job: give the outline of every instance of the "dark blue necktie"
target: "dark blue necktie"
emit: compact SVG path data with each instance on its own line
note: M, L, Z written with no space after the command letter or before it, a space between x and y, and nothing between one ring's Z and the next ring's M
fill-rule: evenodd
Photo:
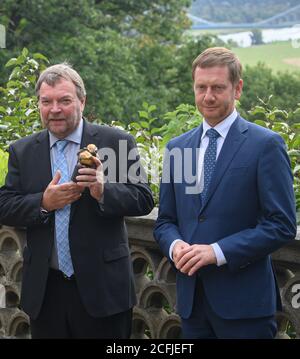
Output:
M69 277L74 273L70 252L69 243L69 229L70 209L71 205L67 205L61 209L55 210L55 222L56 238L58 257L59 269ZM56 160L54 164L54 173L59 169L61 173L61 178L59 183L64 183L70 181L67 160L65 155L64 150L67 145L69 141L65 140L60 140L56 142L57 151L56 156Z
M207 130L206 134L209 138L209 143L204 156L204 185L203 190L201 195L202 197L202 202L204 202L206 198L208 191L209 186L211 181L212 175L214 171L216 163L217 147L217 139L220 135L215 129L211 128L211 129Z

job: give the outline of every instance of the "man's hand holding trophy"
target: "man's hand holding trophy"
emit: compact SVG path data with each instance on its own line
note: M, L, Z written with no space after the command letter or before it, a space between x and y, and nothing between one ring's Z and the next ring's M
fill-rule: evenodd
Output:
M99 149L93 144L89 144L88 146L82 149L78 153L78 161L71 178L73 182L77 183L78 186L88 188L92 197L99 201L102 197L104 188L103 173L103 167L97 153Z

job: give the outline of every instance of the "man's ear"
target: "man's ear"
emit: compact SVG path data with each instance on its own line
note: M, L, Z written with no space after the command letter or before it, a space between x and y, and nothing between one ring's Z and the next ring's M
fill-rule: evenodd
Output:
M85 107L86 101L86 97L85 97L79 101L81 102L80 106L81 111L82 113Z
M238 83L235 86L235 99L238 100L240 99L242 93L243 85L243 81L241 78Z

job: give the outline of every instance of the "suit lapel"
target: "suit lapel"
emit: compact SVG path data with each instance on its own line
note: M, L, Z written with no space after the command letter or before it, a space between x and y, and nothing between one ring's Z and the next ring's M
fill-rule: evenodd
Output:
M243 143L247 137L246 133L248 129L247 122L239 116L233 124L230 129L227 135L218 158L216 165L215 172L213 175L211 183L205 200L201 208L200 214L214 193L219 183L222 179L226 171L234 157Z
M186 171L191 174L196 175L196 180L192 183L187 183L185 179L183 178L184 189L187 194L187 198L191 200L193 210L198 214L201 207L201 197L199 193L198 186L199 186L198 175L197 170L198 172L198 167L199 153L201 138L203 131L203 125L201 124L194 133L188 140L184 145L184 149L191 149L192 160L188 154L183 162L183 166L182 173L184 177ZM195 193L187 192L192 189L195 189ZM191 164L192 168L188 168ZM183 152L183 156L185 155Z
M32 157L33 162L39 167L39 171L35 172L35 178L39 178L38 182L39 182L44 190L48 185L52 179L52 172L51 167L50 152L49 135L47 130L43 130L45 131L40 132L37 137L34 146Z
M86 147L87 145L95 142L95 135L98 133L96 128L92 125L86 120L84 120L83 127L82 139L81 140L80 148ZM97 147L99 148L99 143Z
M97 144L95 143L96 141L95 137L97 133L97 131L95 127L85 120L84 119L83 127L83 131L81 141L80 148L86 147L89 144L96 144L99 150L99 141L97 138ZM80 201L77 201L71 205L70 220L70 222L78 205L78 202Z

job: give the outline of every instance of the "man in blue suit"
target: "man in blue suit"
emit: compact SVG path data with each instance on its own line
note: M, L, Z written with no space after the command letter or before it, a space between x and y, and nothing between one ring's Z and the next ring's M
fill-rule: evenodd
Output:
M236 112L235 103L241 96L243 84L241 77L242 67L235 54L224 48L209 48L193 61L192 72L196 105L204 118L202 125L170 141L167 146L160 195L159 213L154 232L155 237L164 254L172 261L177 270L177 310L182 320L182 333L184 338L273 338L276 332L275 312L281 309L280 297L271 261L270 254L293 239L296 234L295 202L290 164L283 139L276 133L247 121Z

